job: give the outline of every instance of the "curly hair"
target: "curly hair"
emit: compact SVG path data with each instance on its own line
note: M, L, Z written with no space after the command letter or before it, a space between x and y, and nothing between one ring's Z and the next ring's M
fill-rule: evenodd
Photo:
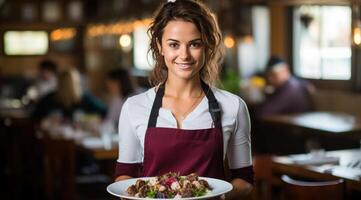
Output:
M222 36L215 18L210 9L200 2L193 0L178 0L173 2L170 1L160 6L160 8L156 11L154 19L148 31L151 39L150 44L150 48L149 50L152 54L155 64L154 68L149 78L150 84L154 86L166 81L167 77L167 68L165 64L164 58L161 54L159 49L157 43L161 43L164 30L169 21L178 20L194 23L201 35L201 39L205 48L205 62L200 72L200 76L202 80L211 85L214 85L219 78L219 74L221 65L220 64L223 58L224 53L224 49L222 41Z

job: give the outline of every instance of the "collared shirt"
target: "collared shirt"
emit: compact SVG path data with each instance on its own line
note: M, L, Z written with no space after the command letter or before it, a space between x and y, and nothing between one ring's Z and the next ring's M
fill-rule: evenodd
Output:
M248 111L245 103L240 97L220 89L211 88L222 110L222 125L224 149L224 159L227 153L229 168L236 169L252 165L251 152L250 125L250 121ZM155 97L155 88L152 88L147 91L127 99L123 106L119 120L119 153L118 162L123 163L142 163L144 154L144 143L145 135L151 110ZM188 114L182 123L182 129L194 130L195 129L206 129L212 127L212 119L208 109L208 99L204 96L201 102L197 105L195 109ZM177 122L171 111L164 108L160 108L156 127L177 128Z

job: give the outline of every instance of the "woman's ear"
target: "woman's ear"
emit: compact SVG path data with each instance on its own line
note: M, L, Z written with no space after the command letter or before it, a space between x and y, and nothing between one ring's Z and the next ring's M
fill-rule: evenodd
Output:
M163 53L160 41L157 39L157 45L159 52L162 56L164 56Z

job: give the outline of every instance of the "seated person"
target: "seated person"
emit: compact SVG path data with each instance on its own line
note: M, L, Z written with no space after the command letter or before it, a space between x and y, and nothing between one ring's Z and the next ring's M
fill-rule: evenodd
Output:
M82 90L80 75L78 71L74 69L69 69L59 73L57 87L54 92L51 92L39 100L39 101L35 106L32 116L41 123L42 130L48 130L50 135L61 135L66 138L71 138L76 140L84 136L83 131L87 132L86 135L90 135L96 132L96 128L98 124L98 118L104 118L106 114L106 106L94 96ZM91 174L95 174L99 172L99 167L92 156L84 153L79 153L77 156L77 168L78 174L88 175ZM81 126L79 126L79 120L85 120L87 127ZM79 132L78 128L83 130Z
M70 69L60 73L58 77L58 85L55 91L50 93L42 98L40 100L35 107L32 116L40 120L51 115L55 113L60 114L63 118L71 120L75 117L77 113L81 112L82 113L97 114L102 117L105 117L106 111L106 106L99 100L95 97L88 93L82 91L80 81L80 77L79 72L75 69Z
M134 94L135 90L133 86L133 82L132 82L128 72L126 69L118 68L114 69L113 69L107 73L106 80L106 87L109 94L108 112L105 119L106 122L111 123L116 129L119 119L120 112L123 104L128 97Z
M52 92L56 89L57 85L57 66L53 61L47 60L43 60L39 65L38 79L36 82L36 87L38 94L39 98L40 98L51 92Z
M276 56L272 56L269 60L266 67L265 76L267 83L268 87L273 89L272 93L266 93L264 101L255 107L255 117L261 117L273 114L280 114L295 113L311 111L313 107L310 95L310 93L313 89L313 86L307 82L303 80L298 79L291 74L288 64L283 60Z

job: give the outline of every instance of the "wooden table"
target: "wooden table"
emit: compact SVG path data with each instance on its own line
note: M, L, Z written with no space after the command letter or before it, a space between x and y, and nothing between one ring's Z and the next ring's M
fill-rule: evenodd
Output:
M332 150L347 149L359 147L361 138L361 120L359 117L348 114L336 112L309 112L307 113L280 115L273 115L262 118L258 121L255 127L258 128L253 134L255 138L254 141L261 153L267 153L279 155L284 155L298 153L305 153L315 148L323 148L327 150Z
M336 112L307 112L307 113L284 115L276 115L268 116L261 119L267 123L275 123L282 124L305 129L310 130L321 132L325 134L336 135L347 135L361 139L361 119L355 116L349 114Z
M77 144L77 148L78 152L82 152L87 154L91 156L96 160L99 165L102 172L110 177L114 177L116 162L116 161L118 157L118 145L114 143L113 144L111 149L106 149L102 147L95 147L97 148L92 147L88 147L81 144Z
M339 164L337 165L298 165L294 163L291 156L281 156L272 158L272 169L273 173L279 175L284 174L293 175L298 177L307 178L318 180L332 180L341 178L345 180L347 190L356 190L361 191L361 162L359 167L355 168L348 166L351 163L356 164L357 160L361 161L361 149L349 149L345 150L330 151L326 152L325 156L330 156L339 157Z
M115 161L118 157L118 150L117 145L113 145L111 149L99 148L89 148L81 145L77 147L81 150L93 156L95 159L100 160L113 160Z
M108 149L104 147L103 139L99 136L95 136L94 134L85 132L84 135L79 136L75 136L80 133L72 133L72 135L66 134L65 129L65 127L63 132L52 132L45 130L43 130L39 131L43 134L42 137L49 137L54 140L59 139L63 139L72 140L74 141L75 149L81 153L83 153L87 154L91 156L97 160L111 160L115 161L118 157L118 142L111 136L112 138L110 139L111 144L108 145L112 146Z

